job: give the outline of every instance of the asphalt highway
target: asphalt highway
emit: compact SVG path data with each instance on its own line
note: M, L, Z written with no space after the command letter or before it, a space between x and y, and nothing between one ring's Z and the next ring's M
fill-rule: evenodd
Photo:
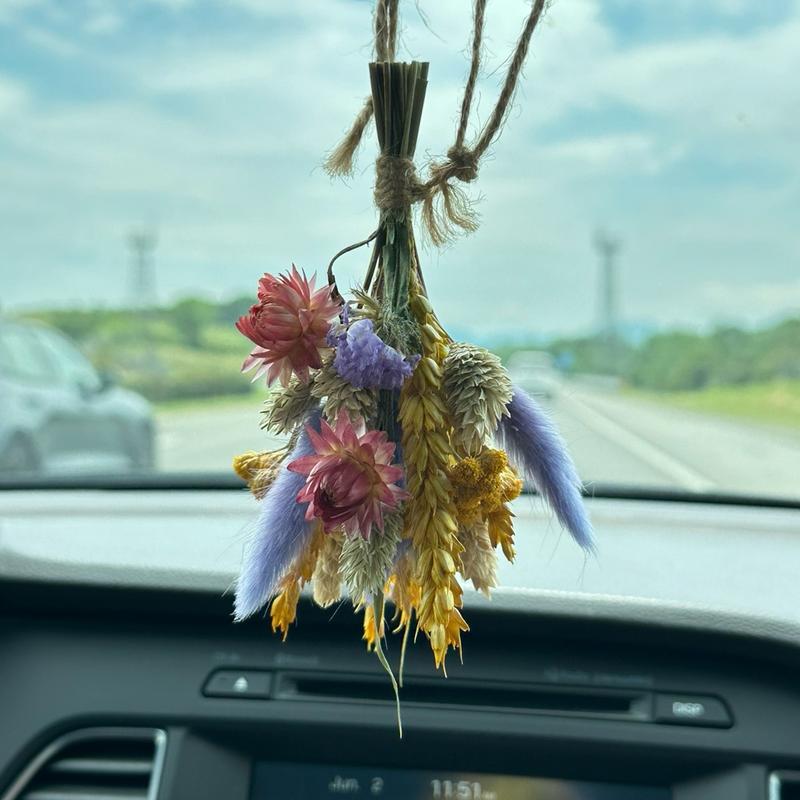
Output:
M585 482L675 489L691 492L732 492L741 494L797 497L800 471L800 432L692 412L636 398L608 389L581 382L561 384L549 399L541 398L541 403L557 422ZM232 455L248 449L267 449L280 443L259 429L259 404L214 406L158 415L158 467L165 471L229 471Z

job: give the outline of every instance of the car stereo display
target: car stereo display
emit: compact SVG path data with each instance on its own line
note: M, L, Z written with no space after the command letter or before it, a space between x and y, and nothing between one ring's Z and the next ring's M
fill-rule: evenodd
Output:
M331 798L380 798L384 800L671 800L671 789L608 783L590 783L503 775L335 766L291 763L261 763L256 764L251 800L327 800Z

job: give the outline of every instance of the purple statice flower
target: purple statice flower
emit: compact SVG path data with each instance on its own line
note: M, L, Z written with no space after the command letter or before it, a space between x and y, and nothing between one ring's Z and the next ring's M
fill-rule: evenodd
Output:
M400 352L388 345L375 333L372 319L361 319L351 324L345 333L341 333L335 338L336 354L334 360L334 367L339 375L355 388L386 389L399 389L412 372L416 357L407 360Z
M278 583L291 563L307 545L313 531L313 524L306 521L305 514L308 503L297 502L297 494L305 484L306 476L288 470L284 465L261 503L261 513L253 536L246 548L240 573L236 584L234 617L237 622L250 616L266 605L275 593ZM286 459L286 463L315 453L305 426L296 446ZM311 411L306 419L306 425L318 432L320 428L321 413L319 407Z
M334 348L338 346L341 340L346 339L346 331L350 324L350 314L349 305L346 303L342 305L338 324L332 324L326 337L328 346Z
M567 529L578 544L589 553L595 552L596 546L592 527L582 500L580 478L563 440L549 417L525 391L515 385L512 398L507 407L508 415L502 418L496 436L511 462L536 489L554 512L562 526Z

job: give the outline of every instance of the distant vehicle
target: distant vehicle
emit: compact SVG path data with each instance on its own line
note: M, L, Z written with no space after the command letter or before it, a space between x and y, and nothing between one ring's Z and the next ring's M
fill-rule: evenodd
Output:
M549 399L553 397L559 392L561 384L561 378L552 356L544 351L527 350L514 352L508 361L508 369L514 383L533 395Z
M153 469L154 463L154 427L151 406L142 396L117 386L109 378L98 373L88 360L62 334L41 325L0 319L0 473L8 475L26 473Z

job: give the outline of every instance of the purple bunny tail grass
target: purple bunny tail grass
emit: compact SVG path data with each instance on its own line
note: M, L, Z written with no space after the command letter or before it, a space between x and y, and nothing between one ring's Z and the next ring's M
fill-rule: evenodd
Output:
M313 530L313 525L305 520L306 503L298 503L296 497L306 481L306 476L288 470L284 465L262 502L261 512L254 535L247 546L241 570L236 585L234 619L240 621L252 615L266 605L275 592L279 581L292 561L300 554L309 541ZM286 459L286 463L315 452L304 429L295 448ZM321 412L318 406L306 417L306 423L319 431Z
M553 423L532 397L515 385L512 398L507 407L508 415L502 418L496 435L501 445L506 451L512 463L537 490L552 509L562 526L567 529L578 544L587 552L594 553L596 549L594 534L582 499L580 478L563 440Z

